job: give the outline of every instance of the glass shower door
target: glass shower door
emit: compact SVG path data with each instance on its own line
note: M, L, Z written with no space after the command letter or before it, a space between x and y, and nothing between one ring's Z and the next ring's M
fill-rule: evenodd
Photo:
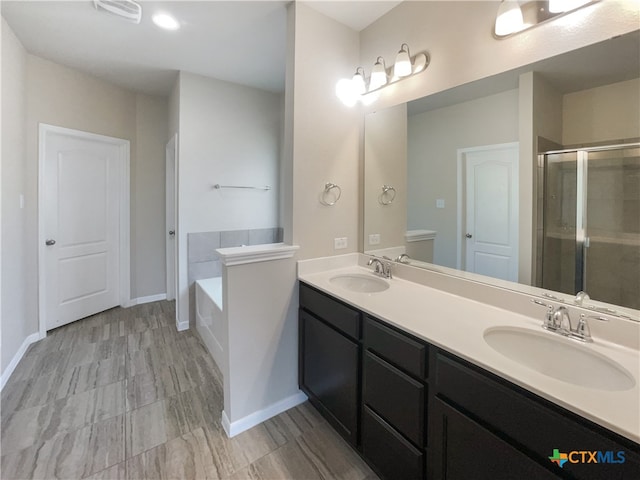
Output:
M617 305L640 309L640 147L590 151L587 153L586 178L586 241L584 270L584 288L592 298Z
M576 281L581 281L581 276L576 276L576 256L577 252L576 239L577 185L578 168L577 164L577 152L550 153L544 156L544 201L543 205L544 213L542 266L542 288L570 294L576 294Z

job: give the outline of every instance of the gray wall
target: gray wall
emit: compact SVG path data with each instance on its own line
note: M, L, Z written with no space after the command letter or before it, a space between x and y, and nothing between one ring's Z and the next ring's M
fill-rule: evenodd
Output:
M3 373L25 338L38 332L38 267L37 263L38 239L38 123L45 123L130 140L131 146L131 298L165 293L164 178L164 150L167 134L167 99L138 94L107 83L97 78L27 53L3 19L2 32L2 267L2 368ZM24 209L19 208L19 196L22 192L25 200Z
M282 124L281 95L181 71L179 80L178 119L179 131L178 192L178 312L180 328L185 328L190 320L187 234L199 232L268 228L278 225L279 176L280 147ZM224 189L215 190L213 184L251 186L270 186L271 190ZM172 97L172 106L177 102Z
M0 328L1 334L1 372L3 373L27 336L37 331L37 324L33 315L33 300L28 303L26 293L26 279L29 257L26 246L26 210L20 208L19 196L25 192L26 162L25 124L26 76L26 52L6 22L2 18L2 78L2 98L1 113L2 117L1 210L1 296Z
M456 268L457 201L458 149L518 141L518 89L498 94L411 116L408 120L408 216L407 230L424 229L437 231L434 249L434 264ZM436 199L445 199L445 209L436 209Z

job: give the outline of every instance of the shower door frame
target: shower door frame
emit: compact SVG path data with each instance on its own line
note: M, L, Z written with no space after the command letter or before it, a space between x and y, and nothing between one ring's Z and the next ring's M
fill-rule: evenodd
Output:
M640 141L627 143L546 151L538 153L537 192L537 199L536 248L537 252L536 259L536 286L543 288L544 246L544 226L545 182L546 177L545 162L545 155L576 153L577 168L576 183L576 247L575 270L575 291L586 291L587 274L586 269L586 258L589 245L589 238L587 234L587 189L589 156L589 152L597 152L628 149L640 147Z

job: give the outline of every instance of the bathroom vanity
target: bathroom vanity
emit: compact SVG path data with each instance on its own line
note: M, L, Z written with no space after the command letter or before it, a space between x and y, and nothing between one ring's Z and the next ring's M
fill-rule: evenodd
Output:
M590 389L565 383L522 368L489 349L478 332L506 323L509 328L527 318L401 279L388 279L388 290L369 292L365 267L332 268L328 270L300 268L299 353L299 384L312 403L382 479L505 479L583 478L588 479L640 479L640 456L638 415L639 399L637 381L615 392ZM634 352L625 352L615 359L631 369L630 374L637 379L637 369L633 371ZM601 412L623 409L627 414L609 418ZM360 285L334 281L339 277L366 281ZM561 454L568 454L562 468L549 457L565 460Z

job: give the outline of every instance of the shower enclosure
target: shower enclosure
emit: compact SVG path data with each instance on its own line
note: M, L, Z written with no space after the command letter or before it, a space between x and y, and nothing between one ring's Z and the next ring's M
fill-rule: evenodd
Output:
M640 143L545 152L539 156L539 187L541 207L538 228L538 287L574 295L579 291L587 291L592 299L636 309L640 309Z

